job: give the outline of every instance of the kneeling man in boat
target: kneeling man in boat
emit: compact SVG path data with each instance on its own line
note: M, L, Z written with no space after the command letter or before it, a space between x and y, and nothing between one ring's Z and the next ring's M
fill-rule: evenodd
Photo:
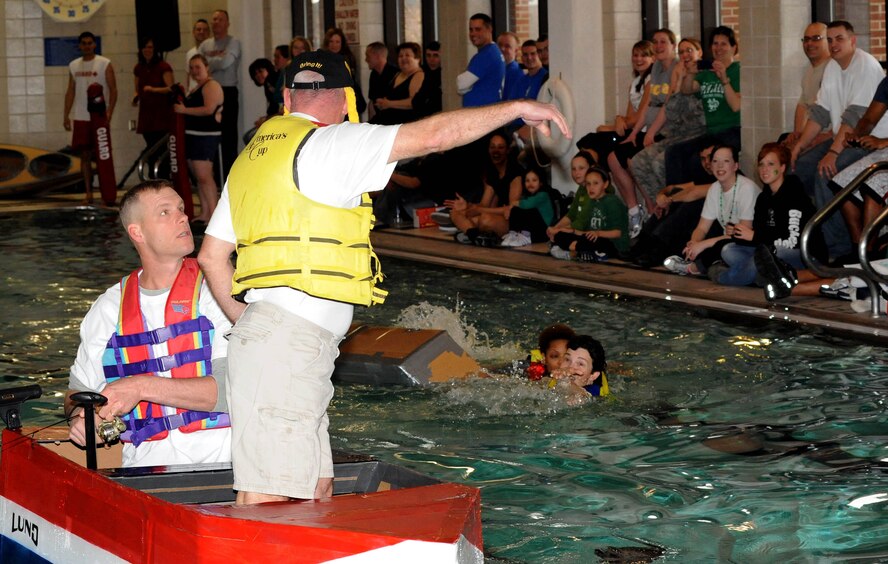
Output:
M368 235L373 219L368 193L385 187L397 161L466 144L520 117L548 136L550 119L568 136L566 121L554 106L526 100L443 113L397 127L357 123L352 73L341 56L323 51L301 53L286 70L285 115L267 120L235 161L198 256L217 301L236 324L230 335L228 394L233 429L232 456L237 503L248 504L299 498L322 498L332 495L332 469L326 409L333 394L331 379L339 344L352 321L354 305L380 304L387 294L375 285L383 278ZM236 272L229 259L235 249L238 254Z
M96 391L107 397L107 403L96 410L97 425L120 415L127 429L122 433L124 466L140 466L221 462L230 461L230 432L227 414L220 411L216 379L212 376L213 360L224 359L228 345L223 336L231 325L210 292L195 259L186 257L194 251L194 242L182 199L168 181L146 181L130 189L120 202L120 220L139 255L142 266L100 295L81 323L81 343L70 372L69 391L64 407L71 418L70 440L85 445L84 411L70 402L70 394L80 391Z

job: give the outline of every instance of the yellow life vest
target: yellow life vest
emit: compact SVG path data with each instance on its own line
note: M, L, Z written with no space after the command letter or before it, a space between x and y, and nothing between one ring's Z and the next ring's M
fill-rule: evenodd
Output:
M290 287L320 298L362 305L375 305L383 302L388 292L375 287L383 278L379 261L370 244L369 233L374 219L369 195L365 193L359 206L347 209L322 204L303 195L294 180L294 165L297 154L318 125L304 119L284 116L266 120L234 163L228 179L232 221L237 238L237 266L233 277L232 294L240 300L247 290L257 288Z

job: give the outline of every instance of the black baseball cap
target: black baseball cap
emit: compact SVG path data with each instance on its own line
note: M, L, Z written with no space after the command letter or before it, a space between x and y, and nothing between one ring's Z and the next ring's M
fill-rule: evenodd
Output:
M310 89L314 90L344 88L354 88L354 79L351 71L343 56L328 51L318 50L316 51L304 52L299 55L286 67L285 76L288 87L292 89ZM301 83L294 83L295 75L306 69L320 74L324 77L324 81Z

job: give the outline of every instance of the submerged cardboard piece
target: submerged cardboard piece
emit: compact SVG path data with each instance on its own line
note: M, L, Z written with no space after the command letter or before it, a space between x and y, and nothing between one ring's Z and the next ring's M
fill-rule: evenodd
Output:
M481 371L480 365L461 348L445 331L426 329L407 329L394 327L364 326L353 326L340 346L340 354L333 376L337 381L381 385L403 385L414 386L465 378Z

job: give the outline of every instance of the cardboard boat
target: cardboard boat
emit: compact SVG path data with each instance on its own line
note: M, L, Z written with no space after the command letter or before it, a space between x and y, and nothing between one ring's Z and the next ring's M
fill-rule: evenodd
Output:
M357 564L375 562L474 563L483 561L479 491L475 488L438 481L415 472L366 457L335 453L334 498L323 501L285 502L243 507L233 506L231 465L205 465L89 470L55 451L77 449L65 441L38 440L14 431L3 430L0 463L0 561L5 562L287 562L340 562Z
M415 386L466 378L481 372L481 366L459 346L445 331L429 329L407 329L395 327L354 325L340 345L340 356L337 360L333 378L338 381L379 385L394 385Z
M82 181L80 158L63 153L43 150L38 148L8 144L0 144L0 197L6 197L39 194L77 184Z

